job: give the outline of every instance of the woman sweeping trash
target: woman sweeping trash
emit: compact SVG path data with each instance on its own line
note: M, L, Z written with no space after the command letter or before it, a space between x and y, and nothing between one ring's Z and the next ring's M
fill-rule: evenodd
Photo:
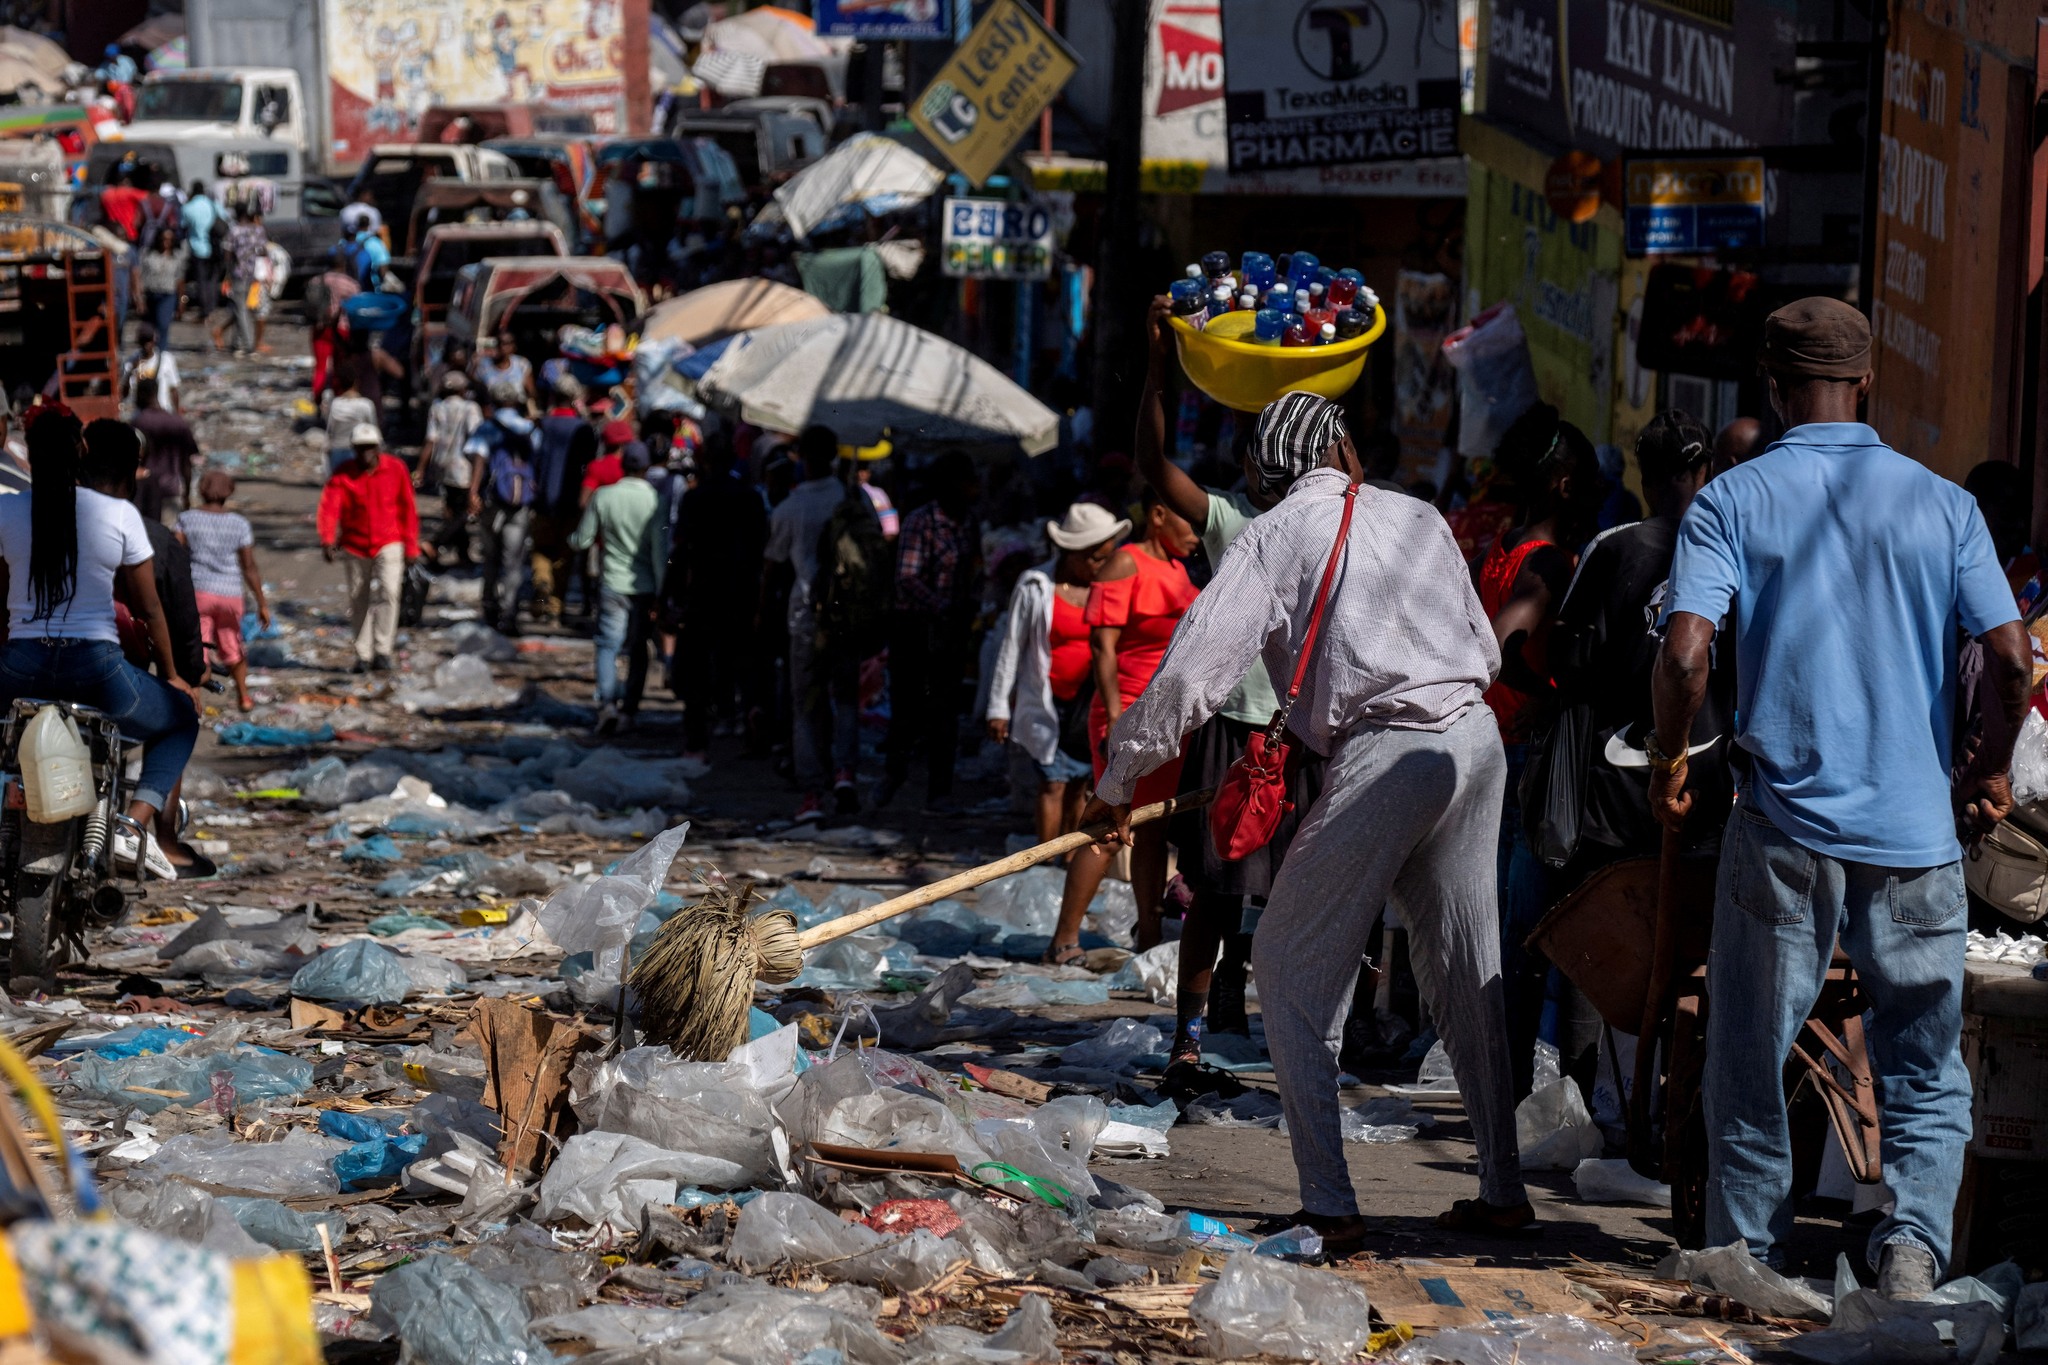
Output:
M1117 551L1131 524L1092 504L1076 503L1045 532L1057 551L1052 561L1023 572L1011 594L1006 631L993 670L987 716L989 734L998 744L1014 741L1039 769L1036 833L1040 843L1077 828L1091 772L1087 734L1088 709L1092 700L1090 630L1084 616L1092 582Z
M1345 1160L1337 1099L1338 1047L1372 923L1391 899L1409 928L1417 973L1442 1031L1475 1134L1482 1197L1457 1201L1438 1223L1461 1232L1520 1232L1535 1219L1520 1179L1502 1004L1495 853L1505 764L1497 725L1480 696L1499 668L1499 650L1447 525L1426 503L1361 485L1362 467L1335 403L1289 393L1261 414L1259 440L1307 468L1280 501L1237 536L1208 586L1182 620L1150 684L1125 712L1108 739L1108 762L1085 820L1108 815L1118 822L1106 845L1129 843L1125 815L1142 779L1178 760L1184 738L1217 711L1258 657L1277 684L1292 678L1327 565L1332 571L1323 619L1286 718L1293 737L1329 761L1323 790L1296 833L1252 946L1266 1028L1300 1182L1303 1209L1288 1218L1320 1230L1333 1254L1356 1249L1366 1232Z

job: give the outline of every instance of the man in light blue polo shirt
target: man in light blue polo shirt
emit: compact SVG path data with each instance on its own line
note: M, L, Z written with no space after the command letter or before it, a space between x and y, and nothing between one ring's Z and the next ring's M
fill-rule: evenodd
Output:
M1772 402L1789 430L1768 451L1712 480L1679 527L1657 675L1651 804L1673 829L1693 800L1685 790L1685 739L1704 690L1716 627L1727 623L1738 665L1738 744L1749 769L1723 843L1708 980L1710 1006L1704 1097L1708 1136L1707 1245L1743 1240L1765 1262L1779 1261L1791 1222L1791 1160L1781 1066L1820 988L1838 937L1872 1003L1867 1037L1879 1084L1884 1178L1896 1201L1868 1242L1880 1292L1899 1299L1924 1296L1945 1266L1970 1119L1970 1084L1959 1054L1966 915L1958 826L1973 837L2002 819L2013 803L2005 775L2031 683L2030 651L1980 512L1965 491L1891 449L1855 415L1870 386L1870 329L1860 312L1836 300L1809 298L1767 319L1763 356ZM1976 759L1952 790L1950 761L1959 632L1979 638L1987 648L1987 717Z

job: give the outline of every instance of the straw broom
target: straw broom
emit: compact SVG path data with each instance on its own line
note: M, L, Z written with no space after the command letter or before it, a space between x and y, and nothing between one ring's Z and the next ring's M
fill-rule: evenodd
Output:
M775 985L791 981L803 968L805 955L820 946L972 888L1089 846L1111 829L1100 823L927 885L917 890L800 932L794 915L781 909L749 915L752 887L720 888L663 924L650 948L632 968L630 980L641 1006L641 1025L649 1044L667 1044L678 1055L691 1060L721 1061L746 1038L754 981ZM1200 791L1133 810L1130 823L1135 826L1207 805L1214 791Z

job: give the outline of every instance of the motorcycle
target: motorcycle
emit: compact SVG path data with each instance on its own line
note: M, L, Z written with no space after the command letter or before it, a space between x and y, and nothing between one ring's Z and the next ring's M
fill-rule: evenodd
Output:
M85 958L87 932L117 922L132 896L114 862L114 833L123 827L140 839L144 831L126 812L131 793L130 752L139 746L125 745L116 723L98 710L78 703L15 700L0 727L0 908L11 917L13 932L9 977L50 979L60 966ZM46 706L55 706L75 724L90 753L94 800L90 811L49 823L31 821L22 781L21 738L30 721ZM140 869L129 872L139 894Z

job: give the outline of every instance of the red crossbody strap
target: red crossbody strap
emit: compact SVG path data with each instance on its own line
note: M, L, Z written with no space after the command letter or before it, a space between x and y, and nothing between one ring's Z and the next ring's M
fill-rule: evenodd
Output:
M1362 485L1354 482L1348 485L1344 495L1344 505L1338 533L1325 567L1314 602L1297 663L1282 711L1285 715L1299 695L1318 637L1330 589L1346 543L1358 492Z

